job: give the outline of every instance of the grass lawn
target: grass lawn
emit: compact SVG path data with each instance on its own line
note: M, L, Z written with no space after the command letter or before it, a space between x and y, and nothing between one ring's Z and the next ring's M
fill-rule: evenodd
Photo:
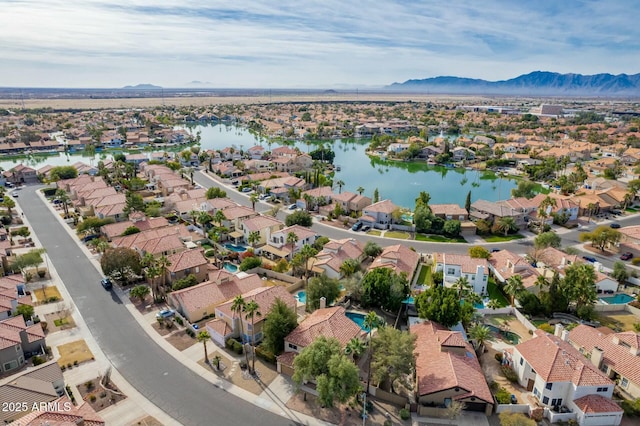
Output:
M56 286L51 286L47 287L42 287L38 289L33 290L32 292L36 297L37 303L43 303L47 299L49 299L53 297L57 297L58 302L59 301L63 300L61 295L59 291Z
M61 366L68 366L69 363L73 365L76 360L79 363L94 359L94 357L84 340L80 340L61 345L57 347L60 354L60 357L57 362Z
M54 323L56 327L60 327L73 324L73 320L69 317L66 317L61 319L56 319L55 318Z
M506 235L508 236L500 235L493 235L485 237L483 237L485 241L490 242L504 242L521 239L526 238L522 235L518 234L514 234L510 235Z
M489 298L492 300L497 300L500 305L500 307L504 307L510 305L508 300L492 279L490 279L488 283L487 290L489 294Z
M454 243L466 243L466 240L462 237L448 237L440 235L434 235L416 234L415 239L417 241L445 242Z
M403 239L407 239L411 236L409 234L405 232L393 231L387 231L384 236L387 237L392 238Z
M381 235L381 231L375 230L371 230L367 232L368 235L379 236Z
M549 322L546 320L530 320L531 323L537 327L538 327L543 324Z
M431 267L427 265L423 264L422 263L419 275L416 283L419 285L422 284L430 286L433 284L432 274Z
M608 315L599 314L597 319L604 326L608 327L612 329L618 329L622 331L635 331L634 324L640 322L636 316L630 313L623 311L615 311L606 314Z

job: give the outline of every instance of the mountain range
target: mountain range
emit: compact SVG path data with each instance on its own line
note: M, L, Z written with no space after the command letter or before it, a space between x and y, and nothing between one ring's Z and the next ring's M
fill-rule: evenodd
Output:
M535 71L512 79L497 81L491 81L450 76L441 76L432 78L408 80L402 83L394 83L384 88L388 90L412 92L425 92L441 94L473 94L506 95L560 96L564 95L583 96L614 96L619 97L640 96L640 73L631 75L624 74L614 75L606 73L591 75L574 74L574 73L565 74L543 71Z

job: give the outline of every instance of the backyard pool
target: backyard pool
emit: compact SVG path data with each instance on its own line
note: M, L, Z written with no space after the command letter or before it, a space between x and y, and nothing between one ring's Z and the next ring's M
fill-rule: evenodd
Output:
M622 293L613 296L603 297L599 297L600 301L605 303L608 304L626 304L634 300L635 300L635 298L629 295Z
M298 292L294 295L294 297L297 301L304 304L306 304L306 292L303 290Z
M226 249L231 251L241 253L247 251L247 249L245 246L232 244L230 243L225 243L224 246Z
M225 262L223 266L223 268L227 271L232 273L236 273L238 271L238 267L235 265L228 262Z
M521 339L519 335L513 332L509 331L504 331L497 327L493 325L489 324L483 324L487 327L498 337L510 344L515 345L519 343Z
M344 315L353 321L364 331L369 332L368 328L364 326L364 320L366 316L366 315L361 313L349 311L347 311Z

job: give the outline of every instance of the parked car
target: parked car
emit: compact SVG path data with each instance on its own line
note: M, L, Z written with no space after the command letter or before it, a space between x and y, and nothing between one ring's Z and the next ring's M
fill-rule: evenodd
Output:
M620 259L623 260L629 260L633 258L633 253L629 252L625 252L621 254Z
M14 198L18 198L19 195L17 191L13 191L11 194Z
M582 256L583 259L591 263L593 263L597 261L598 260L594 257L588 256Z
M362 232L366 232L370 231L371 227L369 226L363 226L361 230Z
M92 235L88 235L82 238L82 242L86 243L95 239L99 238L101 236L98 234L90 234Z
M511 394L510 400L511 404L517 404L518 402L517 397L513 394Z
M491 251L491 253L495 253L501 251L501 249L499 248L492 248Z
M363 226L362 222L357 221L354 225L353 225L351 229L354 231L359 231L362 227Z
M241 192L246 193L248 193L252 191L252 188L248 187L244 187L241 191Z
M101 280L101 284L105 290L111 290L113 286L111 280L108 278L104 278Z
M622 226L618 223L614 222L610 224L610 228L614 229L618 229Z
M296 210L297 206L296 204L292 204L288 206L288 210Z
M163 309L156 314L156 318L170 318L174 316L175 316L175 311L172 309Z

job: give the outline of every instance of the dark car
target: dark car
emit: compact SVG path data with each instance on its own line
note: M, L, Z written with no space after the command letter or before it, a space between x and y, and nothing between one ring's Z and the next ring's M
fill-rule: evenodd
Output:
M633 258L633 253L629 252L625 252L621 254L620 259L623 260L629 260Z
M360 222L356 222L352 227L351 229L354 231L358 231L362 228L363 224Z
M95 239L99 238L101 236L98 234L93 234L83 237L82 240L85 244L86 243Z
M501 251L501 249L499 248L492 248L491 251L491 253L495 253Z
M593 263L597 261L598 260L594 257L588 256L582 256L583 259L591 263Z
M363 232L367 232L371 230L371 227L369 226L363 226L361 230Z
M101 284L105 290L111 290L113 286L113 285L110 279L108 278L104 278L101 280Z
M609 224L610 228L614 229L618 229L622 226L618 223L614 222L614 223Z
M513 394L511 394L510 400L511 404L517 404L518 402L517 397Z

